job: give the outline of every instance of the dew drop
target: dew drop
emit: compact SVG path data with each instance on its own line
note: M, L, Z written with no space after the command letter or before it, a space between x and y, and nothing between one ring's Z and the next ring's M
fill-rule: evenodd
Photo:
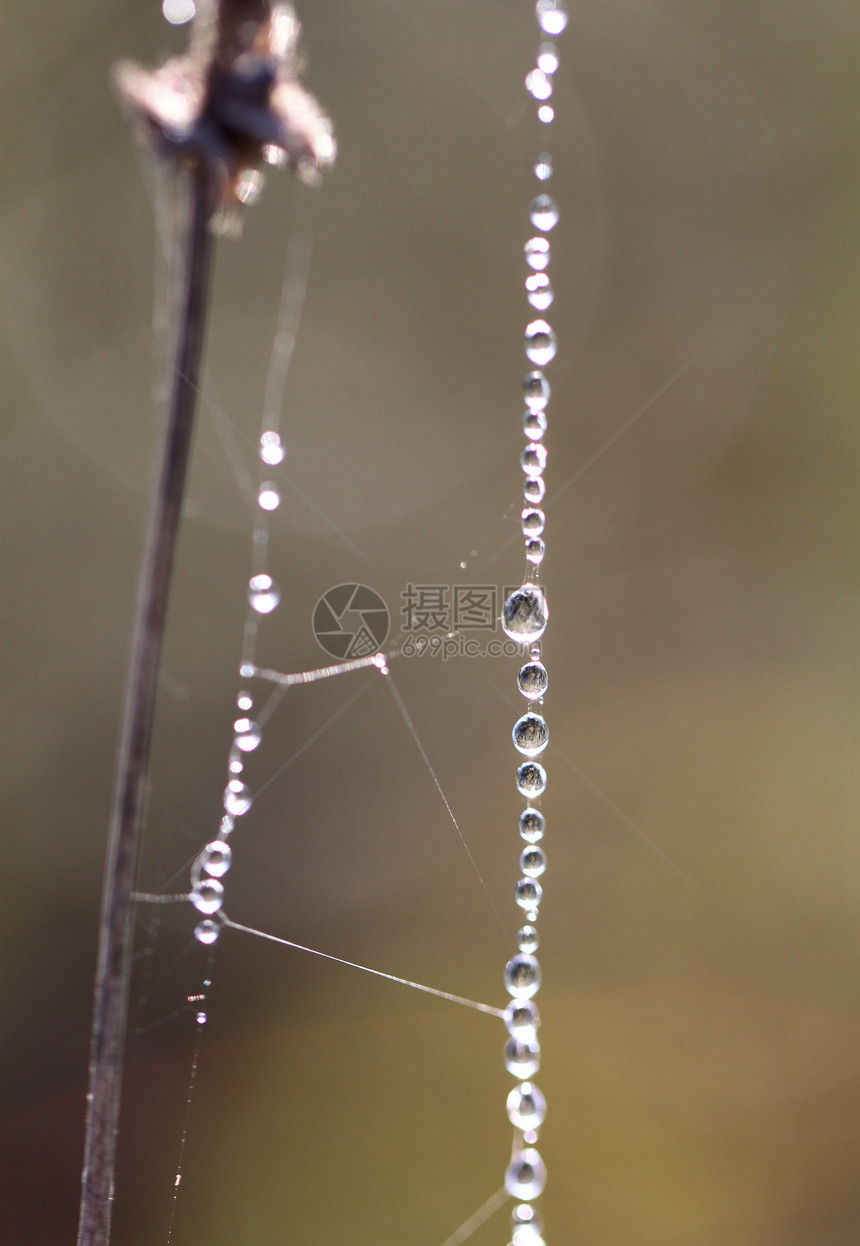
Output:
M237 708L243 711L249 711L253 705L253 700L250 694L245 691L241 691L237 696Z
M529 1204L521 1204L513 1208L512 1215L512 1219L515 1227L527 1226L533 1228L537 1231L542 1231L542 1223L536 1209Z
M220 923L211 919L205 919L199 923L195 928L194 933L195 938L201 943L205 945L209 945L213 944L218 940L220 933Z
M529 807L520 815L519 824L520 837L529 844L537 843L543 837L545 829L545 820L543 814L539 811Z
M528 507L521 512L522 531L525 536L540 536L545 527L545 514L541 509Z
M548 687L548 673L541 662L528 662L520 670L517 677L517 684L520 692L530 700L535 700L544 695Z
M280 590L268 574L263 573L252 577L249 583L248 595L249 601L253 609L262 614L270 613L276 608L280 600Z
M535 175L539 181L546 181L551 178L553 171L552 160L549 153L543 152L538 157L534 169Z
M540 1068L540 1046L536 1039L529 1040L524 1042L512 1037L508 1041L505 1048L505 1065L508 1071L515 1076L522 1078L527 1078L534 1075Z
M533 412L544 411L549 401L551 392L549 383L542 372L536 370L527 374L523 381L523 389L526 406Z
M250 809L252 802L250 790L240 779L231 779L224 791L223 804L228 814L235 816L242 816Z
M257 169L249 168L242 171L236 184L236 196L240 202L247 206L251 206L259 200L264 186L265 178L262 172Z
M224 888L219 880L212 878L202 878L193 886L191 894L191 902L201 913L212 914L216 912L222 907L224 895Z
M236 775L241 774L244 768L244 762L240 753L234 744L230 751L228 762L228 769L231 774Z
M536 1038L537 1028L540 1024L540 1018L536 1004L531 1000L514 999L506 1007L503 1018L509 1033L515 1038L523 1042Z
M545 495L545 482L541 477L525 479L523 490L525 500L535 503L541 502Z
M200 856L200 861L203 871L212 877L221 878L229 871L232 863L232 850L229 844L222 840L214 840L205 846Z
M527 762L518 768L516 776L516 786L519 793L528 798L533 798L542 795L546 788L547 778L545 770L538 762Z
M558 54L555 45L551 42L543 42L538 46L537 53L537 64L539 68L549 75L555 73L558 68L559 62Z
M524 250L526 261L529 267L536 271L542 271L546 269L550 261L550 246L547 238L540 236L531 238L525 243Z
M538 907L541 903L543 891L539 882L529 878L523 878L518 881L515 888L515 900L518 906L525 909L531 921L536 917Z
M539 943L539 938L537 929L533 926L529 925L525 925L518 931L517 940L517 945L520 951L526 953L532 953L537 950Z
M544 852L538 847L530 846L523 851L520 858L520 867L524 875L530 878L537 878L545 872L546 866L546 860Z
M255 750L260 744L262 737L262 730L256 722L246 717L241 717L234 722L235 744L242 752L250 752Z
M512 736L515 747L527 757L534 757L544 751L548 744L549 735L547 723L542 716L533 712L529 712L518 720L513 729Z
M518 999L530 999L538 990L541 983L541 976L539 964L533 956L525 954L519 954L507 963L505 970L505 983L506 989L511 996Z
M530 442L524 448L520 456L521 467L526 476L533 478L541 476L546 466L548 456L546 448L538 442Z
M542 538L538 537L526 539L525 546L525 552L527 561L534 566L538 566L542 563L545 553L545 543Z
M553 37L559 34L567 27L568 17L565 0L536 0L536 15L539 24L544 33Z
M224 837L230 834L234 828L234 818L228 815L222 817L220 824L220 835Z
M260 439L260 454L263 461L270 465L275 466L281 463L285 456L285 451L278 433L273 431L264 431Z
M546 272L536 272L527 277L525 283L528 303L538 311L546 311L553 302L554 294L550 280Z
M510 1246L546 1246L545 1240L538 1231L530 1226L518 1226L513 1232ZM533 1138L524 1136L525 1140L531 1142L536 1140L536 1136Z
M532 1147L526 1147L512 1161L505 1176L505 1188L510 1196L523 1200L529 1200L537 1198L543 1190L546 1182L546 1171L545 1166L537 1150Z
M460 564L460 568L465 570L467 567L467 561L465 560L461 560Z
M542 636L547 625L548 611L546 599L542 589L530 583L526 583L507 598L503 608L502 625L506 635L514 641L525 644L534 642Z
M533 200L530 210L530 220L535 227L543 232L547 232L553 229L559 220L559 214L557 206L552 198L546 194L541 194Z
M541 1092L529 1082L524 1082L509 1093L507 1100L507 1111L509 1119L514 1126L523 1130L533 1130L539 1128L545 1118L546 1110L546 1100Z
M280 503L280 495L276 485L272 482L266 481L261 484L258 494L258 504L262 509L270 512L276 510Z
M548 124L552 122L554 118L554 110L550 104L542 104L537 111L537 115L540 122L544 124Z
M539 441L543 438L547 428L547 418L544 411L537 411L527 410L523 416L523 431L530 440Z
M196 8L194 0L163 0L162 9L165 18L171 25L182 25L192 20L195 16Z
M202 1025L206 1024L207 1020L207 1015L205 1011L199 1011L196 1016L196 1021L198 1025Z
M547 322L539 319L532 322L527 326L525 336L525 346L526 354L530 361L541 367L552 361L557 351L557 340L554 332Z
M525 80L526 87L530 95L535 99L541 101L549 99L552 94L552 82L542 68L538 67L529 72Z

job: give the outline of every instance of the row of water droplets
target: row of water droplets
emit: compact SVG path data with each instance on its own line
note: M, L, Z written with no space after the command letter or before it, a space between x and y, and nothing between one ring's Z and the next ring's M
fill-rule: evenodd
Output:
M511 1000L504 1014L509 1036L505 1051L505 1065L518 1081L507 1097L507 1113L514 1127L512 1159L505 1176L505 1189L515 1200L511 1246L544 1246L540 1216L535 1205L545 1186L546 1168L536 1145L546 1110L546 1099L531 1079L540 1068L539 1015L534 999L541 984L541 970L535 955L539 945L538 923L546 858L541 846L546 821L537 806L548 779L538 759L548 745L548 727L541 711L549 677L541 659L541 642L549 613L539 574L545 551L544 474L548 456L544 444L550 388L542 369L555 358L558 342L551 326L544 318L530 319L525 331L525 354L535 367L523 380L525 407L523 426L527 441L519 459L524 474L522 524L527 570L524 584L505 601L502 626L510 638L529 647L529 658L517 675L517 686L529 706L513 727L513 744L524 759L516 771L516 788L527 803L517 822L523 846L519 862L521 874L514 896L526 919L517 934L518 953L506 964L505 983ZM529 218L535 232L525 244L526 296L531 309L543 314L551 306L554 296L548 270L551 256L549 235L560 219L556 203L544 188L552 176L552 156L543 149L533 169L541 189L531 202ZM552 104L553 80L559 61L555 39L568 24L563 0L537 0L536 15L541 34L535 65L526 78L526 88L537 104L537 118L543 133L555 116Z

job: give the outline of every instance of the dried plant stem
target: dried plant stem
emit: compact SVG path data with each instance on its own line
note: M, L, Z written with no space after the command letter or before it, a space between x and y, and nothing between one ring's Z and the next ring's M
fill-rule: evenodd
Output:
M190 177L191 186L184 282L174 364L160 454L152 489L143 557L139 577L134 627L124 699L103 888L89 1073L89 1084L78 1246L109 1246L133 932L133 897L144 814L160 658L172 568L190 451L203 344L212 247L209 225L212 209L211 180L200 165Z

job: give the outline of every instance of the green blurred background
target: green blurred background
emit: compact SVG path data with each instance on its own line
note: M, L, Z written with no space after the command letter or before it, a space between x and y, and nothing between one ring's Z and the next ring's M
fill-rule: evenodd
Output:
M551 145L561 221L552 238L558 358L551 367L549 494L548 529L550 783L541 959L546 1238L550 1246L847 1246L860 1240L856 719L857 8L849 3L570 0ZM3 392L4 898L2 905L2 1237L35 1246L74 1241L97 918L116 729L156 423L152 394L162 344L151 332L156 241L150 177L107 84L120 55L153 64L184 44L153 2L33 3L5 12L0 247ZM360 556L289 488L272 526L271 565L285 600L261 631L260 659L287 671L321 662L308 622L318 596L342 580L372 584L397 612L406 583L513 583L522 575L516 532L526 216L539 137L523 87L538 37L527 0L310 0L301 6L309 84L335 119L340 158L320 193L273 176L240 241L220 245L205 389L245 438L256 438L288 236L314 240L308 291L285 398L286 476L361 552ZM494 1020L229 931L218 946L173 1238L175 1246L281 1243L438 1246L500 1185L510 1146L501 1026ZM482 1001L503 1003L501 973L516 931L515 660L399 661L396 681L509 933L504 939L387 688L369 671L290 693L247 771L261 787L365 684L362 695L265 791L235 837L227 909L235 920ZM250 517L235 475L256 471L247 441L202 409L167 640L141 885L159 890L216 828L232 717L250 543ZM115 1224L115 1246L166 1242L193 1043L193 1012L182 1006L209 970L180 907L141 913ZM477 1246L510 1240L505 1210L473 1237ZM579 476L580 469L649 401L641 415Z

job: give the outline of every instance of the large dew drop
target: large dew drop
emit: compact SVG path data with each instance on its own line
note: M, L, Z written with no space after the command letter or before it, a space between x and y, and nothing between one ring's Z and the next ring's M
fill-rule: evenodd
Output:
M546 1100L542 1093L529 1082L525 1082L511 1091L507 1099L507 1111L509 1118L516 1128L524 1130L533 1130L539 1128L545 1118L546 1110Z
M513 729L512 736L515 747L527 757L534 757L544 751L548 744L549 736L547 723L541 715L531 712L518 719Z
M559 214L557 206L549 195L543 194L536 197L531 204L530 213L530 219L533 226L543 232L551 231L559 221Z
M525 954L519 954L506 964L504 977L506 989L513 998L520 1000L530 999L539 990L541 982L541 975L539 963L533 956Z
M276 510L280 503L280 495L276 486L273 482L267 481L261 484L258 494L258 504L262 509L270 512Z
M566 28L568 21L568 16L564 0L537 0L536 7L536 14L539 25L544 33L553 37L559 34Z
M191 894L191 903L202 913L210 915L218 911L223 906L224 892L223 886L218 880L211 878L203 878L194 885Z
M223 805L226 812L234 817L245 815L251 807L252 799L250 790L240 779L231 779L224 792Z
M545 872L546 866L546 860L545 855L541 849L531 845L523 851L520 858L520 867L524 875L531 878L537 878Z
M557 70L559 63L558 54L555 45L551 42L544 42L539 45L537 52L537 66L547 74L552 75Z
M525 479L523 490L525 500L535 503L541 502L545 495L545 482L541 477Z
M276 466L282 462L285 456L285 451L278 433L273 431L264 431L260 439L260 455L263 461L272 466Z
M543 767L538 762L528 762L523 764L518 768L516 776L516 785L519 793L528 798L540 796L546 790L547 776Z
M529 442L521 453L520 460L522 469L527 477L536 478L542 475L545 470L548 456L546 448L538 442Z
M545 543L541 537L530 537L525 542L525 553L527 561L534 566L538 566L542 563L545 553Z
M211 919L204 919L195 927L194 934L196 939L201 943L205 945L210 945L215 943L219 936L221 927L219 923Z
M548 674L544 665L539 662L529 662L524 665L519 672L517 678L518 687L523 696L530 700L538 699L544 695L548 686Z
M532 371L526 375L523 381L523 389L526 406L533 412L544 411L549 401L551 393L549 383L541 371Z
M542 887L537 881L529 878L523 878L518 881L515 888L515 902L530 915L536 915L542 899Z
M552 94L552 83L542 68L536 67L526 76L525 84L528 91L534 99L541 101L549 99Z
M551 327L546 321L540 319L532 322L527 326L525 336L525 352L530 361L538 366L542 367L551 362L557 352L557 340L554 332Z
M515 1038L524 1042L535 1038L540 1021L537 1005L531 1000L524 1000L514 999L509 1003L504 1012L504 1021L509 1033Z
M280 600L280 591L270 575L264 573L252 577L249 583L248 596L252 608L259 613L264 614L272 612L277 606Z
M537 843L543 837L545 829L545 820L543 814L538 810L529 807L520 815L519 828L521 838L529 844Z
M525 536L530 537L539 537L544 530L545 526L545 515L542 509L528 507L523 509L521 515L522 531Z
M234 721L235 743L237 748L243 752L250 752L255 750L260 744L262 737L262 730L256 722L246 717L242 717Z
M525 258L529 267L536 271L542 271L546 269L550 261L550 248L548 239L544 237L533 237L527 241L524 247Z
M527 1147L513 1159L505 1178L505 1187L508 1193L512 1197L527 1201L537 1198L543 1191L546 1180L546 1171L545 1166L537 1150L531 1147Z
M536 1038L524 1041L511 1037L508 1041L505 1048L505 1065L508 1071L515 1076L522 1078L532 1077L540 1069L540 1047Z
M232 863L232 850L229 844L222 840L214 840L205 846L200 856L200 865L205 873L216 878L222 878L229 870Z
M518 643L531 644L542 636L547 626L548 610L546 599L542 589L532 584L526 583L507 598L503 608L502 623L503 629L508 637Z

